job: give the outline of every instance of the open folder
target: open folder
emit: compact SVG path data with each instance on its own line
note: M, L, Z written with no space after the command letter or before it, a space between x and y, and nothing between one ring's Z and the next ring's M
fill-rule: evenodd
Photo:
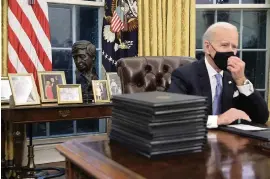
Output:
M249 131L258 131L263 130L267 130L269 129L264 127L260 127L244 124L232 124L234 125L229 125L226 127L231 127L242 130Z
M237 134L239 135L248 137L257 139L266 141L270 141L270 128L267 128L267 126L257 125L250 123L251 124L236 124L224 126L219 126L218 128L224 131L225 131Z

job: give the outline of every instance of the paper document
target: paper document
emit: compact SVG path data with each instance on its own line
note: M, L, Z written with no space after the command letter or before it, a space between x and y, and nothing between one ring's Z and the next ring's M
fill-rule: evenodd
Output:
M228 127L231 127L236 128L242 130L251 131L266 130L269 128L265 128L253 126L244 124L236 124L234 125L228 125Z

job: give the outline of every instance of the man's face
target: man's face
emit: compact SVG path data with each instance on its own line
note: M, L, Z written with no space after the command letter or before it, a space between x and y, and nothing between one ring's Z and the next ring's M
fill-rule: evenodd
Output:
M54 82L54 78L50 78L51 82Z
M206 41L204 42L205 50L206 53L211 55L211 57L214 57L216 53L216 51L221 52L234 52L235 56L236 55L238 46L238 32L234 29L217 28L215 32L213 34L211 42Z
M86 53L86 49L84 50L79 49L73 56L75 64L77 68L80 72L87 71L90 69L93 63L93 59Z

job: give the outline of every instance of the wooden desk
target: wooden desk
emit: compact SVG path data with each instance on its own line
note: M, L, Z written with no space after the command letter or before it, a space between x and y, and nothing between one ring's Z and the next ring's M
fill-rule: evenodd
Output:
M208 142L204 151L200 153L182 155L164 156L158 157L153 159L149 159L138 154L131 152L124 146L114 141L109 142L108 137L103 137L101 141L96 137L91 137L79 140L68 141L56 147L66 158L67 171L66 174L68 179L79 178L112 178L117 179L134 178L138 179L143 178L155 179L174 178L192 179L211 178L227 178L236 179L249 178L270 179L270 153L264 152L255 146L262 141L242 137L232 134L226 132L213 130L208 132Z
M105 103L103 104L78 104L64 105L50 104L46 104L34 106L24 106L16 107L2 106L1 109L2 116L2 120L8 121L12 121L12 123L20 123L24 124L28 123L47 122L66 120L88 119L92 118L94 119L111 117L112 109L112 103Z
M2 117L1 115L2 130L1 132L2 136L2 140L4 145L2 145L2 164L6 164L8 166L20 166L21 161L22 159L20 151L23 150L14 150L14 136L18 135L21 137L17 137L21 140L24 140L24 134L13 130L13 124L24 124L31 123L46 122L66 120L91 119L107 118L111 117L112 109L112 103L105 103L103 104L74 104L68 105L48 104L29 106L11 107L7 105L2 105L1 108ZM17 162L13 160L16 158ZM15 157L13 156L15 152ZM18 147L21 148L22 146Z

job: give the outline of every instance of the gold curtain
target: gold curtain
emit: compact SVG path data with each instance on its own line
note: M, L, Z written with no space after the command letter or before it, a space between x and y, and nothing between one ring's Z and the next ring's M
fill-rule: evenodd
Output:
M1 46L2 50L1 57L1 62L2 68L1 75L3 76L7 76L7 57L8 53L7 46L8 45L7 40L7 29L8 7L8 0L2 0L1 4L2 8L1 15L2 19L1 20L1 29L2 33Z
M138 55L141 56L188 56L195 57L195 13L196 11L195 0L138 0L138 20L139 24Z

